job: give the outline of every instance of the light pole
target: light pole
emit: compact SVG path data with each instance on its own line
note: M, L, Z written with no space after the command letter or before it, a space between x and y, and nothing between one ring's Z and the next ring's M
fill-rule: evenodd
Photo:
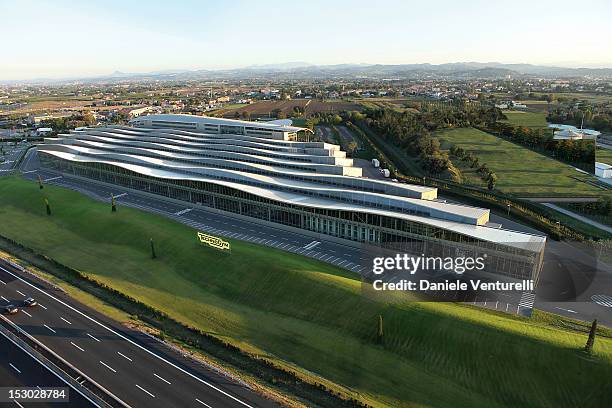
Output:
M509 204L507 204L508 218L510 215L510 209L511 205Z

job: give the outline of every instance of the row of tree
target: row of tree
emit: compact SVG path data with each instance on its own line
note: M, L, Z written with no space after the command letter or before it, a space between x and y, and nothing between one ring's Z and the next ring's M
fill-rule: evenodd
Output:
M546 120L552 123L557 123L573 125L577 127L583 126L586 128L591 128L603 132L612 132L612 105L602 105L593 106L583 106L577 105L567 106L565 105L559 106L549 112Z
M390 109L369 109L364 112L366 116L365 123L378 132L389 143L405 151L410 155L419 157L424 170L431 175L437 176L452 168L452 164L446 152L441 151L439 139L432 137L431 132L447 128L491 125L504 116L499 109L478 104L473 105L461 103L433 104L423 103L418 107L422 110L398 112Z
M466 151L459 146L453 145L450 149L450 153L454 156L469 164L471 168L475 169L482 179L482 180L486 182L489 190L493 190L498 180L498 176L490 169L488 167L486 163L479 163L479 158L472 153Z

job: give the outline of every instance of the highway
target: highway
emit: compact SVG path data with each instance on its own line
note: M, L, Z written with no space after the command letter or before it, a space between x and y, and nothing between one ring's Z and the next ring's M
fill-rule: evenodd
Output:
M0 335L0 387L61 387L68 388L68 385L32 357L2 335ZM7 406L19 407L32 406L43 408L51 407L56 408L82 408L95 406L70 387L69 392L69 402L65 403L37 403L33 406L32 403L3 403Z
M39 303L38 307L20 308L18 314L7 316L10 320L81 371L92 380L110 392L127 406L136 407L271 407L277 405L255 393L242 384L194 361L184 358L140 332L130 330L89 308L74 301L62 293L39 282L34 282L22 277L23 273L5 263L0 263L0 307L10 303L20 305L28 297L34 297ZM29 381L36 380L34 375Z
M225 237L247 241L314 258L362 275L371 271L371 254L355 246L338 243L321 234L314 236L262 224L210 211L203 207L195 207L187 203L183 204L160 197L128 190L120 186L109 186L82 179L67 178L45 170L41 170L35 148L26 155L21 167L24 177L37 181L39 173L45 182L78 191L100 201L110 202L110 194L116 195L118 204L132 207L161 215L199 230ZM597 255L570 243L548 240L544 264L536 297L527 299L520 293L499 300L495 296L479 298L475 305L488 308L516 313L519 305L522 310L534 307L580 320L590 321L596 317L602 325L612 326L612 308L593 301L592 296L612 296L612 267L598 261ZM512 230L542 234L534 229L492 213L490 220ZM566 297L560 300L559 293L574 293L574 298ZM561 280L567 288L559 286Z

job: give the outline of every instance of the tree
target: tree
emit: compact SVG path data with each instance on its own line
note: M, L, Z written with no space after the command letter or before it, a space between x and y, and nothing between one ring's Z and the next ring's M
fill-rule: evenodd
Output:
M594 319L592 323L590 330L588 339L585 346L585 350L587 353L591 353L594 345L597 327L597 319Z
M44 198L44 202L46 207L46 211L47 215L51 216L51 210L49 202L47 198Z
M43 187L43 183L42 179L40 175L38 175L39 189L41 189L42 191Z
M488 182L487 186L489 190L493 190L498 179L495 173L491 172L488 176Z
M352 155L357 150L358 146L356 142L354 141L352 141L348 143L347 148L347 152Z
M111 194L111 210L112 212L116 212L116 200L113 194Z

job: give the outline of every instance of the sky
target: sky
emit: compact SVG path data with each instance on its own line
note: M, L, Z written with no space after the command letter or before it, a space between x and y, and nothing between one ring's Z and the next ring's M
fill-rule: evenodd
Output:
M165 70L219 69L300 61L315 64L370 63L388 64L464 62L468 61L536 64L577 67L612 67L612 1L608 0L520 0L506 1L454 0L402 1L380 0L236 1L232 0L168 1L105 0L55 1L0 0L0 80L43 78L65 78L104 75L114 72L147 72Z

